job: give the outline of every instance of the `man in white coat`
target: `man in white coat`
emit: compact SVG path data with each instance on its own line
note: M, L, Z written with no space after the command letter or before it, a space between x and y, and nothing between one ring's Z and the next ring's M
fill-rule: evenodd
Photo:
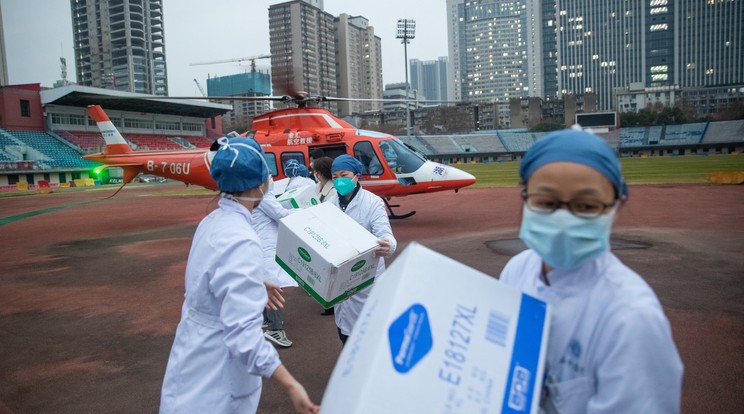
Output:
M254 140L245 138L220 138L220 147L212 162L210 172L221 192L218 208L201 221L195 233L186 268L185 295L181 318L170 354L163 383L160 408L160 413L256 413L262 387L261 377L271 377L284 386L298 413L316 413L320 408L312 403L304 389L281 363L276 351L261 332L262 312L268 300L264 277L265 270L260 241L252 225L251 212L260 202L267 187L268 171L261 148Z
M609 249L610 231L616 214L628 195L617 156L607 143L596 136L582 131L566 130L550 133L533 145L521 162L520 175L525 186L522 195L524 203L520 237L529 248L511 259L501 274L502 281L550 304L552 315L546 362L546 372L541 407L549 413L679 413L683 367L672 337L670 325L654 292L641 277L622 263Z
M383 202L381 198L362 188L360 182L363 167L360 161L348 155L341 155L332 162L332 169L333 183L338 195L330 201L378 238L379 247L375 250L379 258L379 264L376 275L378 278L385 270L385 263L384 258L392 256L397 246ZM374 284L368 287L335 306L335 318L340 339L345 344L368 296Z
M252 215L255 230L258 234L262 244L264 264L266 272L266 280L281 288L298 286L297 282L278 265L275 259L278 235L278 221L295 211L283 207L276 199L273 193L269 188L259 206L253 210ZM267 339L282 347L291 347L293 343L287 336L284 326L284 318L283 309L266 309L264 312L267 329L263 334Z

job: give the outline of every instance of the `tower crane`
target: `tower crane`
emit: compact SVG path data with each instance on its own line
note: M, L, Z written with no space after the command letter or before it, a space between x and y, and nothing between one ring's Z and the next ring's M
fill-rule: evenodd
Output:
M203 88L196 78L193 79L200 92L203 97L207 97L208 96L206 92L205 92Z
M256 60L260 59L264 59L271 58L271 55L265 54L253 56L245 57L241 57L237 58L214 61L202 62L191 63L190 66L200 65L217 64L237 62L241 62L243 61L250 60L251 64L251 71L254 72L256 71Z

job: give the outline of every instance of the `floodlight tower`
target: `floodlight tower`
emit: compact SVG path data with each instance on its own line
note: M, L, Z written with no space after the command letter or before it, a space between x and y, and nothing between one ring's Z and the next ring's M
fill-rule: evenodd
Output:
M405 101L406 109L406 136L410 139L410 131L411 127L410 122L410 106L408 101L409 97L409 82L407 50L407 45L415 36L415 21L412 19L399 19L397 25L396 38L401 40L401 41L404 46L404 56L406 91Z

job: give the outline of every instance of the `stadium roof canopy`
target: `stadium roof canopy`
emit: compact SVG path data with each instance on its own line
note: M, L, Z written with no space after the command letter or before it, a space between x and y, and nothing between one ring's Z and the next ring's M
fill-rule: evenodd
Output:
M100 105L105 110L114 110L186 116L201 118L209 118L224 114L232 110L232 106L205 101L193 100L169 99L165 97L127 92L77 85L73 84L62 87L44 90L40 92L42 105L60 105L78 107L86 107L90 105Z

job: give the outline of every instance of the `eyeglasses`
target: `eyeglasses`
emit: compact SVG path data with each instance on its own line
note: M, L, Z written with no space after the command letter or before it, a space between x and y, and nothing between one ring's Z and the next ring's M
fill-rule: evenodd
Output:
M531 211L542 214L549 214L564 206L574 215L581 218L592 219L596 218L603 214L606 210L614 206L617 200L610 204L605 203L595 198L582 198L566 201L561 200L554 196L546 194L527 194L526 191L522 191L522 198L525 204Z

